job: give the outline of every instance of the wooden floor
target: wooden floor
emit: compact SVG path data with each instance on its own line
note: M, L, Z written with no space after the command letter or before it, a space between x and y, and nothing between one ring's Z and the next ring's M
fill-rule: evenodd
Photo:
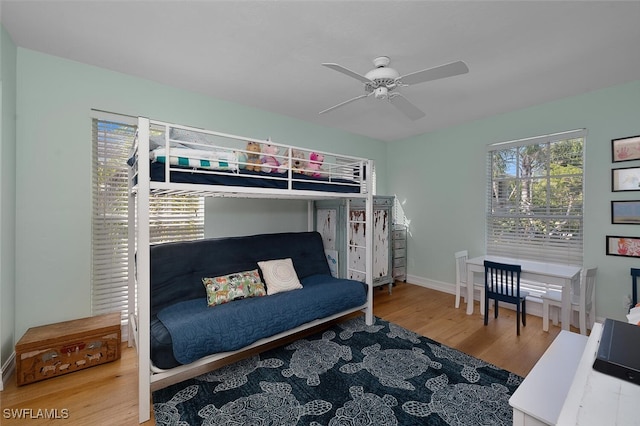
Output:
M385 289L375 289L373 313L377 316L522 376L526 375L561 330L551 325L549 333L542 332L541 317L527 316L527 326L521 329L521 335L517 338L515 327L515 312L509 309L502 309L497 320L490 315L489 324L485 328L477 301L475 315L467 316L463 305L460 309L454 309L454 296L414 285L398 282L391 295ZM11 378L0 395L0 425L12 425L66 424L73 425L138 425L137 390L137 357L135 349L127 348L125 343L120 360L73 373L20 387L16 386L15 377ZM153 419L145 424L154 424ZM49 417L59 417L55 421Z

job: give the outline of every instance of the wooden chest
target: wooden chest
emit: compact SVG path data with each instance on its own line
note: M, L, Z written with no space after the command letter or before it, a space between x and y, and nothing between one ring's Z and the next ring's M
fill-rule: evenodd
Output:
M119 359L120 355L121 338L120 313L108 314L30 328L17 343L15 349L16 353L17 385L19 386L58 376Z

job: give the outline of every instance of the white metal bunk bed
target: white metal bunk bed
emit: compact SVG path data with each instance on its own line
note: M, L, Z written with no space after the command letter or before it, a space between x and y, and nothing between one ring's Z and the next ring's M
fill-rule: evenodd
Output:
M373 216L373 160L323 152L322 179L316 180L301 177L295 162L294 151L305 152L308 160L311 150L266 141L171 124L140 117L138 121L138 133L132 150L129 177L129 347L135 344L138 353L139 395L139 423L150 420L150 397L152 391L203 373L231 360L242 358L243 354L274 342L282 338L359 310L364 311L366 324L373 324L373 290L372 261L373 233L367 233L366 247L351 247L344 252L365 251L366 271L347 271L347 275L365 275L368 288L366 305L329 317L314 321L257 342L240 350L210 355L193 363L166 370L157 369L150 361L150 257L149 205L150 195L186 195L197 196L296 199L308 199L308 230L314 230L313 200L343 198L348 199L365 199L366 213L363 224L370 230ZM197 168L181 166L182 161L172 161L167 154L162 166L164 178L151 177L152 159L157 159L151 151L152 145L157 145L168 154L175 146L215 152L207 156L206 164L220 160L219 167ZM282 152L277 157L285 173L265 176L261 173L246 172L247 160L245 146L248 142L276 145ZM263 180L277 187L230 186L216 183L212 184L183 182L177 183L174 176L183 176L187 174L206 178L220 176L225 179L229 176ZM228 164L229 153L233 153L232 164ZM174 139L178 133L186 137ZM344 223L348 233L349 223Z

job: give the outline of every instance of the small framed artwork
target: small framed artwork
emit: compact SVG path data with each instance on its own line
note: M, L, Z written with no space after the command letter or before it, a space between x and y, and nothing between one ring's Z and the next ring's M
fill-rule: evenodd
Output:
M625 200L623 201L611 201L611 224L636 224L640 225L640 200Z
M627 168L622 168L612 169L612 191L616 192L621 191L636 191L640 190L640 167L629 167Z
M634 136L616 139L611 140L612 156L612 162L619 162L636 160L640 160L640 135Z
M635 257L640 257L640 238L636 237L607 236L606 236L606 254L614 256Z

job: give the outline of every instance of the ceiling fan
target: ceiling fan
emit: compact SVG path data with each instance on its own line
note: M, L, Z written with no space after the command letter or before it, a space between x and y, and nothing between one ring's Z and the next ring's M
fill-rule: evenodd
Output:
M320 112L322 114L358 100L373 96L377 99L383 99L387 100L413 121L425 116L424 112L417 107L395 89L397 88L467 73L469 69L463 61L458 61L411 73L402 76L394 69L389 67L390 59L384 55L373 60L375 68L363 75L335 63L323 63L322 65L356 79L364 84L365 94L361 95L338 104Z

